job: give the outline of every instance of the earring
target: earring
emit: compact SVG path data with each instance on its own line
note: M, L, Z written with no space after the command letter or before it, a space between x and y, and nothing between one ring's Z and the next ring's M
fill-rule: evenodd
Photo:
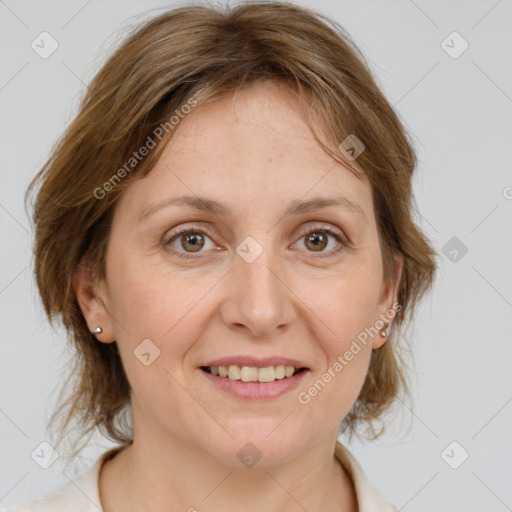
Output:
M389 324L387 323L385 323L385 326L380 332L381 337L385 338L388 335L386 329L387 328Z
M100 334L104 331L103 330L100 326L96 327L92 332L94 334Z

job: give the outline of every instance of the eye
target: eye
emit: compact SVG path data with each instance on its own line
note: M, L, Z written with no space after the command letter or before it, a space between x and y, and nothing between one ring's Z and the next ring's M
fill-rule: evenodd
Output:
M197 229L184 228L176 232L171 232L163 241L163 245L169 250L177 256L184 259L192 259L209 250L219 249L212 240L204 231ZM347 244L344 240L342 233L327 227L324 226L308 228L302 235L300 239L296 244L299 248L304 249L309 252L318 253L318 257L327 257L335 255L344 248Z
M346 245L342 234L330 228L322 227L313 227L303 234L298 244L300 248L304 248L309 252L322 253L322 257L334 255L343 249Z
M173 252L178 256L184 258L194 258L193 254L204 252L202 249L208 250L216 247L212 240L207 234L200 230L194 230L185 228L173 234L164 241L164 245L167 247L171 247ZM191 254L191 256L187 256L187 254Z

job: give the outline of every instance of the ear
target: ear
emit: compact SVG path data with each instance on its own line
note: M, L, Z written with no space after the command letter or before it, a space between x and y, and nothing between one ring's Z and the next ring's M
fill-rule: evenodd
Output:
M383 283L378 304L378 310L379 316L377 320L381 320L389 324L386 330L390 327L397 310L394 306L397 302L398 292L402 274L403 266L403 255L399 254L393 254L394 268L394 275L396 276L391 282ZM387 340L387 337L383 337L378 334L373 338L372 347L374 350L382 347Z
M95 335L98 340L105 343L110 343L115 341L112 318L107 309L107 295L104 283L97 283L93 272L83 264L80 264L75 271L73 278L73 283L75 292L80 308L88 326L90 332L93 332L96 327L101 326L102 332Z

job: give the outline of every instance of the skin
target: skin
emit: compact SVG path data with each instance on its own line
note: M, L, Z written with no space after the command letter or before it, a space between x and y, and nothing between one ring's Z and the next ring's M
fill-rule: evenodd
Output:
M100 496L105 512L129 511L239 510L289 512L302 510L357 511L355 493L350 477L333 454L339 425L356 400L367 373L371 351L386 341L377 334L307 406L298 402L297 395L312 385L349 347L358 334L375 323L396 302L396 285L383 283L383 270L370 186L322 151L300 114L296 95L282 86L260 83L195 109L182 121L149 176L131 183L116 206L106 260L106 280L95 283L84 270L77 270L74 287L89 327L103 326L97 340L107 343L117 341L131 387L134 443L103 466L100 476ZM214 359L232 355L283 356L304 361L310 370L297 390L259 402L235 398L213 387L198 367ZM233 216L222 217L179 204L164 207L137 221L145 208L177 195L201 195L230 207ZM329 206L313 212L283 216L284 209L295 201L343 196L358 204L365 217L340 206ZM178 226L206 232L205 244L200 252L188 252L178 237L168 242ZM305 243L312 230L330 228L340 233L346 242L342 245L331 235L327 235L328 245L318 252ZM236 247L249 235L261 245L263 253L250 265L236 253ZM149 339L160 349L160 356L147 367L132 353L144 339ZM236 454L248 441L261 451L261 459L253 469L243 466ZM397 271L401 273L401 260L396 259ZM191 259L177 257L180 252Z

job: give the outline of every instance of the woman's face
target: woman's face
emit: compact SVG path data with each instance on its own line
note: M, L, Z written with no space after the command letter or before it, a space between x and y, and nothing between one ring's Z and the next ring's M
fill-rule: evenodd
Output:
M383 269L370 187L324 153L300 116L296 96L281 87L258 84L233 96L226 96L206 106L198 107L181 120L176 132L149 176L131 183L116 206L106 260L106 280L98 289L104 310L98 304L88 323L103 326L102 341L117 341L131 387L135 437L162 444L168 440L199 449L228 464L241 465L245 454L263 458L259 464L279 464L329 438L334 439L339 425L353 405L364 381L372 348L380 347L385 341L378 333L354 349L354 340L390 310L395 298L394 290L383 286ZM229 376L238 378L237 363L246 382L206 373L205 367L231 366ZM281 365L306 368L293 377L282 377ZM257 378L274 382L250 382Z

